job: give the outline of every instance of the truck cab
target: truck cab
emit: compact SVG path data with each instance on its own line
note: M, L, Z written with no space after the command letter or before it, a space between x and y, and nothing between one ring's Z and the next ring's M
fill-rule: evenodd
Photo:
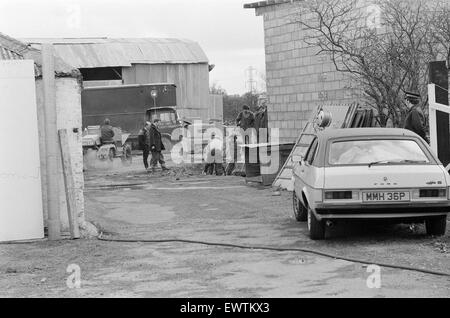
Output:
M161 133L162 141L166 149L166 150L170 150L175 142L178 142L178 140L172 140L171 136L173 131L178 128L185 128L190 124L182 120L181 119L175 107L166 106L164 107L156 107L147 109L146 114L146 120L151 122L156 118L160 119L160 127L159 129Z

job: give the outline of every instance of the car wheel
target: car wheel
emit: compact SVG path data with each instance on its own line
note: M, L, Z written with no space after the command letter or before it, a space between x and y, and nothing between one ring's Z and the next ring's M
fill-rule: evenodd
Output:
M325 223L322 221L317 220L312 211L310 208L308 208L307 219L309 234L311 239L316 240L321 240L325 238Z
M303 205L297 196L295 191L293 191L293 206L294 216L296 220L300 222L304 222L307 221L307 210Z
M428 235L432 235L439 236L444 235L446 231L447 216L445 215L443 216L431 217L426 219L425 221L426 231Z
M131 147L129 144L125 144L123 147L123 153L121 158L124 165L128 165L128 166L132 164L132 152Z

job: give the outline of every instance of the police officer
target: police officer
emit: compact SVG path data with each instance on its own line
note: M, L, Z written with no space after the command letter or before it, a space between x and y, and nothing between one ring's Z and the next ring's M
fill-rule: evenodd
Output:
M409 110L407 116L405 120L404 128L414 132L427 141L426 135L425 124L425 118L421 109L419 108L420 96L419 94L411 92L405 92L405 96L406 104Z

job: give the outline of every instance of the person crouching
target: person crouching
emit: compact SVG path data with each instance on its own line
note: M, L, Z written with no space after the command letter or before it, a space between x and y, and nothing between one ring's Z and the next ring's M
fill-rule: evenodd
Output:
M215 133L212 133L210 141L204 150L204 155L206 163L203 172L205 174L211 175L215 173L217 175L224 175L223 160L223 143L221 139L216 137Z

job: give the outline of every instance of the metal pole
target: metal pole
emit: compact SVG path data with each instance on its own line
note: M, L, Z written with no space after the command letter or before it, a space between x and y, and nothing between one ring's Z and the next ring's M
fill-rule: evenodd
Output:
M42 44L42 69L44 96L44 107L46 146L46 162L47 187L48 213L48 236L49 240L57 240L61 239L60 226L59 201L58 162L58 145L57 122L56 106L55 85L54 57L53 52L53 45L49 44Z

